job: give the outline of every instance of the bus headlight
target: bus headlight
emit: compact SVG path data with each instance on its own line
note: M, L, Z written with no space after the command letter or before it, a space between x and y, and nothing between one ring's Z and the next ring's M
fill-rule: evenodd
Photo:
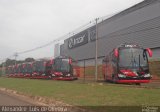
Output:
M67 74L67 76L71 76L71 74Z
M144 77L150 77L152 76L148 73L149 74L145 74Z
M126 75L122 74L118 74L118 77L122 78L126 78Z

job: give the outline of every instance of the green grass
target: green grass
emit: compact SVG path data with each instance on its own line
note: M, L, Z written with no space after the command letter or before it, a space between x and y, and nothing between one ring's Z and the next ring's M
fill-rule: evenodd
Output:
M53 98L57 100L62 101L65 103L78 106L107 106L105 105L112 106L132 106L151 105L160 105L160 89L137 88L126 87L122 87L115 85L106 85L108 84L103 85L96 83L83 84L75 82L75 81L71 82L61 81L41 80L22 79L6 78L2 78L1 76L0 81L0 87L3 87L16 90L25 94L27 94L35 96L41 96L46 97Z

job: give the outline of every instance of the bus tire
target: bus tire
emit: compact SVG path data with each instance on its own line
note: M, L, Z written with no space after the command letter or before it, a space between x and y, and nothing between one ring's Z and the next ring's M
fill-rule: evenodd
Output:
M142 84L140 83L136 83L136 85L140 86Z

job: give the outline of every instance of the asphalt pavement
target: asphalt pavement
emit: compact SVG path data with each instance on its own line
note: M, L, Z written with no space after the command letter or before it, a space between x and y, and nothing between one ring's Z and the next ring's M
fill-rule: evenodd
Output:
M30 104L32 103L26 101L23 99L13 95L11 95L5 92L1 91L0 92L0 106L31 106L34 104Z

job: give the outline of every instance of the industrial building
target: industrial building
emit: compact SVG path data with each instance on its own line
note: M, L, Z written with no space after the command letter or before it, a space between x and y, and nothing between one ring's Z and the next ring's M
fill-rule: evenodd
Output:
M115 15L104 20L97 24L98 46L98 64L101 64L104 57L106 55L114 48L119 45L126 42L131 43L136 43L144 47L145 48L151 48L153 52L153 58L159 58L160 56L160 0L144 0L144 1L133 6ZM85 59L85 65L91 66L95 64L95 47L96 27L94 26L90 27L85 30L63 41L65 42L60 47L60 53L61 55L70 56L74 59L77 60L79 65L83 66Z

